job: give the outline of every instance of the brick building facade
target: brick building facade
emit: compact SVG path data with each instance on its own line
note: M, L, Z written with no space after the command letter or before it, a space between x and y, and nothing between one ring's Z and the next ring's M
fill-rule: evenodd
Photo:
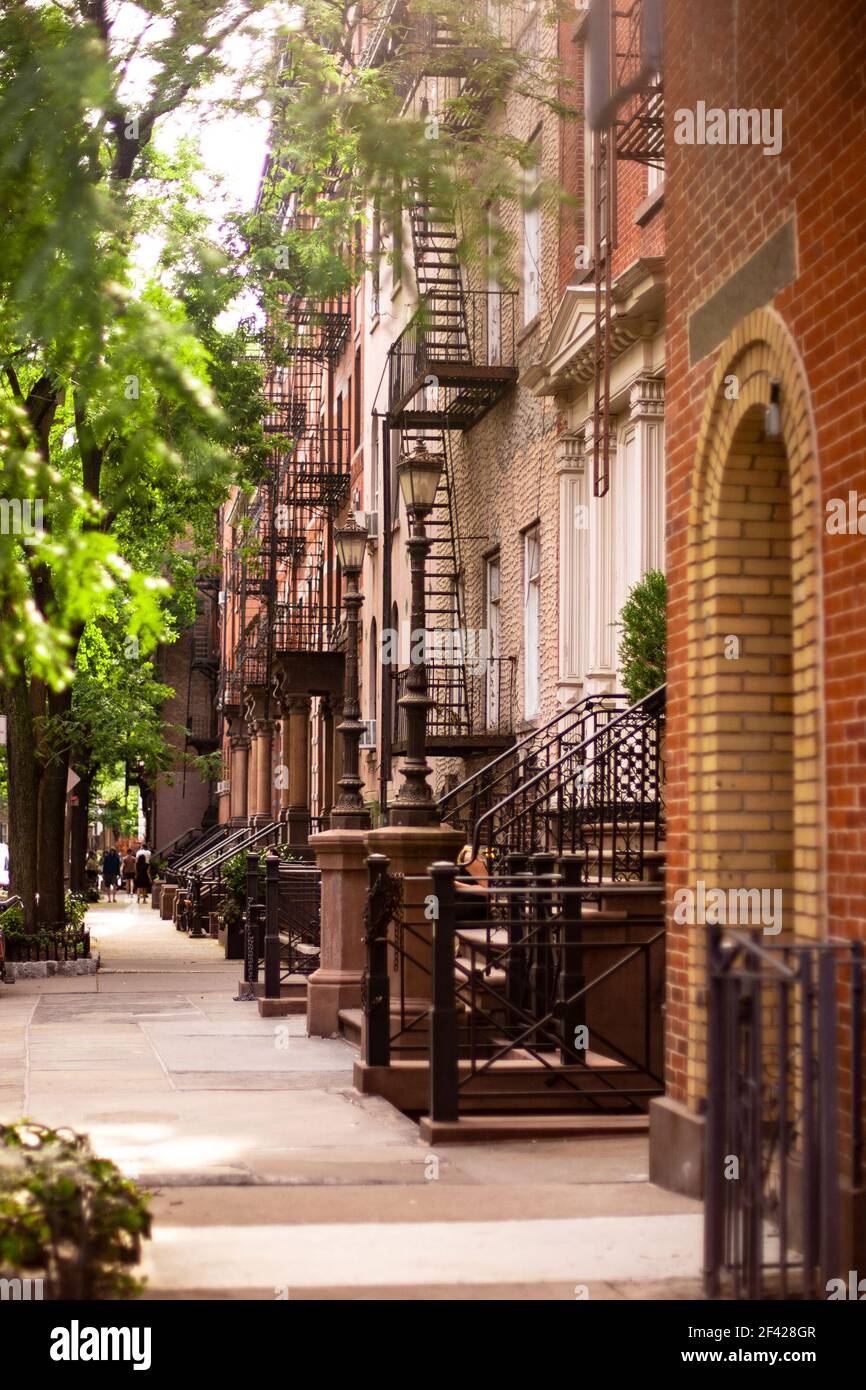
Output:
M803 938L866 939L866 766L863 735L866 628L862 607L866 553L856 520L840 533L828 522L837 499L866 496L866 469L856 433L866 408L866 300L866 209L858 176L866 113L866 28L863 5L815 6L807 3L695 4L668 0L665 37L667 308L667 546L670 589L667 784L669 898L702 878L722 886L770 886L784 894L786 926ZM700 1183L701 1119L706 1092L705 933L679 924L669 913L666 1099L653 1104L653 1167L658 1178L696 1192ZM766 113L766 134L781 126L781 149L751 143L677 143L700 104L727 112L747 108ZM849 1097L851 1057L840 1052L841 1092Z

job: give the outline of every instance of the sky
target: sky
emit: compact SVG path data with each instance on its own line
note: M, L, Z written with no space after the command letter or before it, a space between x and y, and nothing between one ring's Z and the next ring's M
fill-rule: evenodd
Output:
M209 108L207 103L224 100L242 87L244 70L270 44L279 26L296 22L297 11L291 4L277 1L267 5L250 30L228 40L224 52L234 71L203 92L203 117L189 109L165 119L158 125L154 143L168 152L180 139L191 136L197 140L207 172L221 183L215 190L208 179L202 181L216 226L231 212L250 209L254 203L268 146L269 110L263 101L256 116ZM121 0L117 8L113 32L120 41L136 37L149 19L137 4ZM150 69L145 56L133 62L122 94L129 99L130 112L134 112L146 89ZM143 275L147 273L157 258L158 244L151 238L144 238L137 258ZM232 321L255 312L255 304L241 299L220 326L228 328ZM156 36L159 19L151 23L150 33Z

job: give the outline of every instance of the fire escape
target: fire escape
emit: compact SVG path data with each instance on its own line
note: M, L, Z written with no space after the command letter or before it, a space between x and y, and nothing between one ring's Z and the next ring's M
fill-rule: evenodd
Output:
M455 433L467 431L480 421L516 382L516 292L469 289L461 262L454 209L432 207L421 190L413 187L408 211L419 305L388 354L389 424L400 431L401 456L415 452L420 446L445 460L435 504L426 526L433 542L428 559L425 596L428 634L448 637L444 656L435 649L427 661L428 694L434 703L428 721L428 746L432 754L458 753L500 747L510 741L510 734L487 728L487 708L480 680L473 685L461 654L465 649L467 630L461 583L460 533L455 492ZM458 53L451 29L435 16L429 16L423 33L415 39L424 68L435 75L440 97L447 77L462 92L472 80L473 53ZM501 663L508 674L496 706L510 727L512 663ZM405 733L397 700L394 752L404 751ZM428 87L418 109L425 118L434 110L427 97ZM398 673L396 697L399 701L406 672Z
M614 308L612 270L618 239L617 198L617 164L620 159L659 169L664 169L663 106L660 39L660 6L656 0L634 0L626 9L617 9L611 0L592 0L590 19L590 44L593 55L593 71L601 84L598 114L590 116L595 128L593 142L594 389L592 438L593 490L596 497L606 496L610 485L610 385L612 321Z
M241 634L234 656L234 668L248 710L258 700L268 717L275 680L287 690L299 693L339 692L343 659L334 646L339 614L332 540L334 517L348 496L350 459L349 430L335 421L328 389L329 376L348 339L351 319L345 295L324 303L292 294L258 338L266 369L265 395L269 408L262 425L271 442L270 467L242 527L234 559L234 588L241 617ZM287 209L284 226L287 233L312 231L312 217Z

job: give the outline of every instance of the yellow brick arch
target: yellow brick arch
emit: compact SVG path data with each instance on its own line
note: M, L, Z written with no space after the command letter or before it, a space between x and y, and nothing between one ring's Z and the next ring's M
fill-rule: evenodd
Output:
M784 927L812 937L826 934L824 879L826 809L824 792L821 669L821 522L818 465L808 387L803 366L785 323L775 311L764 308L740 322L720 349L696 443L688 531L688 851L690 887L700 880L718 887L777 887L782 893ZM701 995L704 983L705 941L698 926L688 929L689 1018L688 1093L693 1104L704 1089L704 1025ZM765 410L774 380L780 383L781 434L776 440L765 438Z

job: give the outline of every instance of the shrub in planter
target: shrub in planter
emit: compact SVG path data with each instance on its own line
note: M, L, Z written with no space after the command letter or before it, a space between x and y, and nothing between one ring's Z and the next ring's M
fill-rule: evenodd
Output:
M83 1300L129 1298L142 1293L144 1285L129 1272L140 1261L142 1240L150 1237L151 1222L146 1195L122 1175L114 1163L94 1155L88 1136L24 1121L15 1125L0 1125L0 1274L4 1277L42 1277L46 1298Z
M666 617L667 589L665 575L659 571L648 571L639 582L632 587L621 611L618 626L622 633L618 656L624 687L632 704L638 701L662 684L666 678Z

